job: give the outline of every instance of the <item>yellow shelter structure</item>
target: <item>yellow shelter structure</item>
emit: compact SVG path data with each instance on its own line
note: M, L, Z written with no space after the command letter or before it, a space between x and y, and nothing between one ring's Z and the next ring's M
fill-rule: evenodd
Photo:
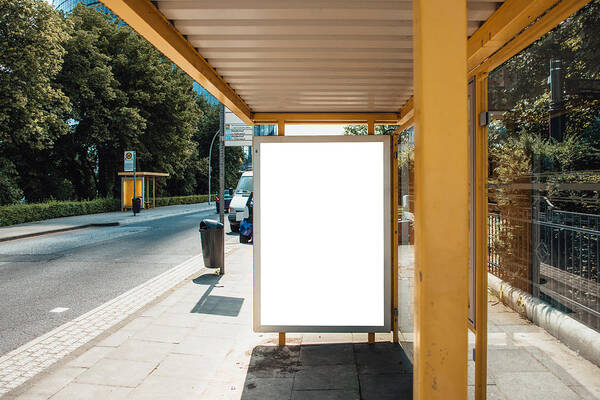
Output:
M415 127L415 198L414 399L467 399L468 329L475 333L475 399L486 398L487 300L487 127L476 122L487 110L487 74L585 5L589 0L416 0L412 1L304 0L211 1L207 0L101 0L113 12L248 124L278 124L278 135L285 135L285 124L367 124L369 134L375 134L375 124L398 124L400 129ZM469 319L469 263L473 266L474 314ZM399 341L397 315L393 322L393 341ZM392 264L398 261L397 246L393 246ZM392 240L397 243L397 224L393 224ZM390 205L397 211L397 195Z
M119 172L118 174L121 178L121 211L125 211L127 209L132 207L132 201L133 197L142 197L142 208L156 208L156 203L155 195L156 191L156 177L168 177L169 173L155 172L135 172L135 194L134 191L134 172ZM149 190L151 186L152 191Z

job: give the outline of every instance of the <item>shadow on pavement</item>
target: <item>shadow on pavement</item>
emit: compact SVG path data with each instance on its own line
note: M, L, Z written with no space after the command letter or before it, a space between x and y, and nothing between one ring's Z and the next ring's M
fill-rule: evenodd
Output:
M212 291L217 285L223 275L209 274L204 274L194 279L193 282L200 285L209 285L209 287L190 312L193 313L218 315L222 316L235 317L239 315L244 299L244 298L210 295Z
M333 399L354 400L412 399L412 365L399 345L385 342L372 344L362 343L351 343L278 346L258 346L253 349L242 395L242 400L267 399L290 400L329 400Z

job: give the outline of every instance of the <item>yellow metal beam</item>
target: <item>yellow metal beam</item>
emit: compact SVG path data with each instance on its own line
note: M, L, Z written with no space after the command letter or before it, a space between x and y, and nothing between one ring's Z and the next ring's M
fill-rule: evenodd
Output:
M252 124L251 109L217 73L214 69L172 25L149 0L101 0L104 5L131 27L174 63L184 71L247 124Z
M463 400L467 398L467 312L468 306L467 285L469 238L469 170L466 59L467 17L466 0L414 0L413 5L414 52L415 171L415 288L414 397L420 400Z
M476 121L475 126L475 147L474 151L475 163L475 205L475 258L474 262L475 274L475 391L475 400L485 400L487 388L487 318L488 282L487 278L488 264L487 220L488 210L487 199L488 161L488 135L487 126L481 126ZM475 81L475 100L476 116L488 110L488 96L487 73L483 73L476 76Z
M391 278L391 289L392 293L391 300L392 341L394 343L399 343L398 306L399 308L398 291L398 229L398 135L394 132L392 143L390 160L392 164L391 174L391 186L392 190L391 197L391 252L391 265L392 269Z
M502 47L516 36L526 27L532 23L541 15L561 0L506 0L470 38L467 43L467 71L471 70L480 64L487 58Z
M472 74L491 71L515 55L555 27L564 20L587 4L591 0L562 0L519 35L487 59L480 65L476 69L472 70Z
M414 99L412 96L402 107L400 111L400 118L398 122L398 125L404 126L405 125L411 120L413 120L414 116Z
M412 126L414 125L414 118L412 117L407 120L406 121L404 124L400 125L399 126L396 130L397 134L398 133L402 132L408 129Z
M273 124L281 120L291 124L295 123L308 124L339 123L339 124L360 123L367 124L370 120L377 124L397 124L399 117L399 113L255 113L253 116L253 122L256 124Z

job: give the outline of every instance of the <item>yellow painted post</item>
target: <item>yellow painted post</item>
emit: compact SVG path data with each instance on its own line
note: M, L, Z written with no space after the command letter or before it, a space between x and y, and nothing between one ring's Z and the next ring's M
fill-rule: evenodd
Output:
M391 249L391 265L392 269L391 278L391 303L392 339L393 343L399 343L398 328L398 135L394 133L392 143L392 154L390 158L392 163L391 180L391 186L392 190L391 197L391 205L392 209L391 216L391 227L392 231L391 238L392 242Z
M123 177L121 177L121 212L125 211L124 210L124 199L123 201L124 195L124 182L125 178Z
M157 207L156 206L155 201L155 176L153 176L153 182L152 186L153 190L153 208Z
M476 161L475 180L475 246L476 292L476 311L475 356L475 400L485 400L487 388L487 296L488 283L487 276L488 266L487 217L488 213L487 196L488 164L488 136L487 127L476 123L475 152ZM476 117L482 112L486 112L488 108L488 89L487 72L476 76L475 80L476 106Z
M466 0L414 0L413 8L414 56L415 164L415 267L414 398L420 400L450 400L467 398L467 367L468 353L467 314L468 306L467 285L469 238L469 167L467 81L466 73L467 17Z
M283 120L279 120L278 123L278 136L284 136L285 134L285 121ZM285 346L286 342L286 336L285 332L279 332L278 339L278 345L281 346Z
M367 122L367 134L370 135L374 135L375 131L375 127L374 120L370 118ZM371 332L369 333L368 334L368 343L375 343L375 333Z

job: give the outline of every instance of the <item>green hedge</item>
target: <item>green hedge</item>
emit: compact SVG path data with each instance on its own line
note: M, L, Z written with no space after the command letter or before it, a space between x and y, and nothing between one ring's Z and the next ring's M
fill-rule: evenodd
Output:
M62 217L100 213L120 210L120 201L116 199L107 198L85 201L51 201L43 203L23 204L8 205L0 207L0 226L4 226Z
M120 199L104 198L86 201L51 201L43 203L23 204L0 206L0 226L5 226L62 217L93 214L120 210ZM156 207L172 205L201 203L208 201L208 195L193 195L191 196L163 197L156 199Z
M191 204L208 202L208 195L191 195L189 196L162 197L156 198L156 206L159 207L172 205Z

